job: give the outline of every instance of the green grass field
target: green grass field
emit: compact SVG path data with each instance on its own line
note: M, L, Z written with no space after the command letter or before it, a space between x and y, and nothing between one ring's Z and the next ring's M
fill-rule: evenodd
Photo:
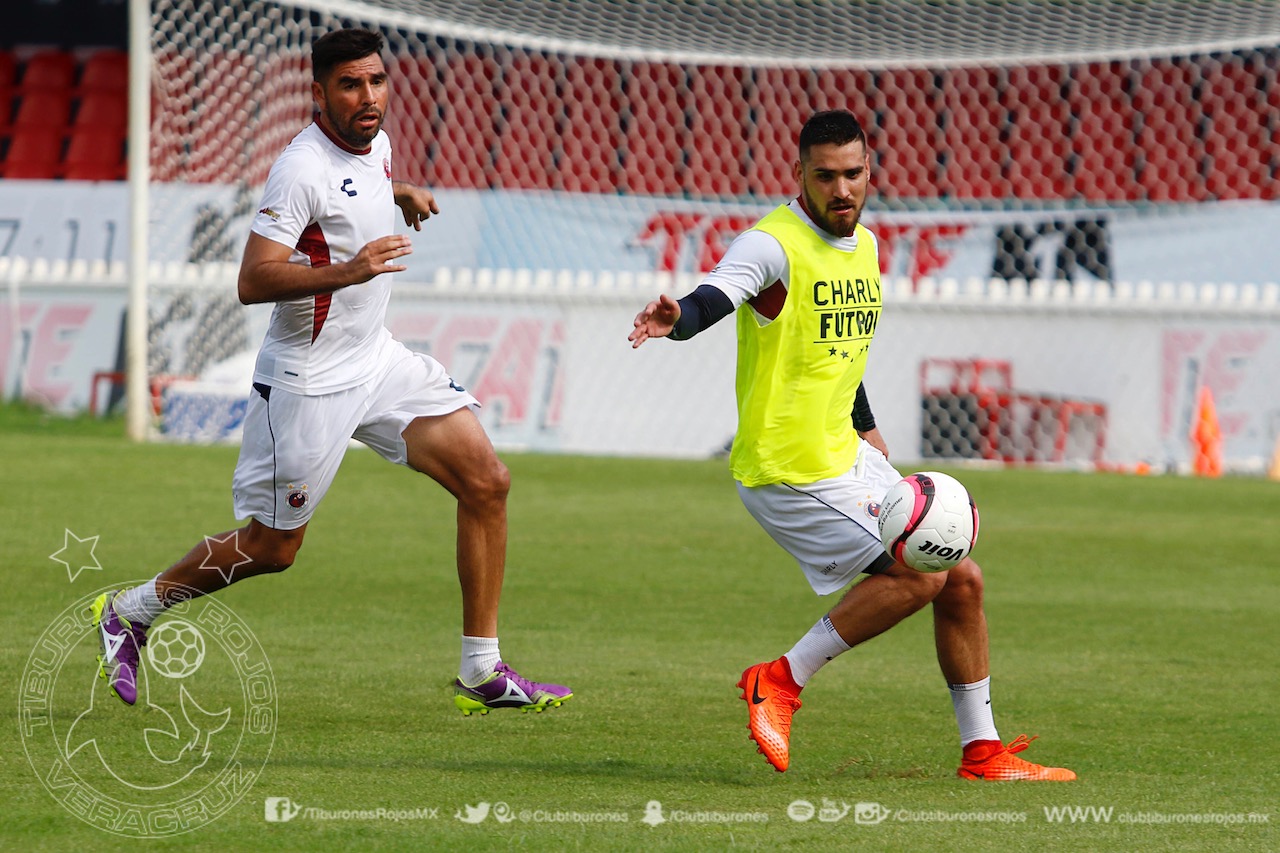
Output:
M512 455L511 537L502 631L504 657L533 677L570 683L578 695L566 707L536 716L510 712L463 719L450 700L460 629L452 502L433 482L352 451L313 523L298 563L285 574L238 584L215 598L253 632L269 659L279 707L269 758L260 743L211 735L212 758L171 790L196 791L216 778L232 754L258 776L246 795L211 822L148 846L226 850L541 849L1202 850L1280 848L1280 717L1276 713L1280 483L1239 479L1212 481L1015 471L959 471L984 513L977 558L986 571L996 719L1006 740L1023 732L1042 735L1025 756L1077 769L1076 784L974 784L954 778L959 753L950 701L935 664L928 611L837 660L810 683L794 728L792 769L777 775L753 749L734 682L745 665L781 654L824 610L787 556L767 539L741 507L723 461L683 462ZM57 673L56 688L21 680L39 638L65 608L97 588L151 576L206 536L234 527L229 492L235 449L128 444L114 423L50 420L24 410L0 409L0 534L6 580L0 670L10 721L3 729L0 848L29 851L139 848L75 817L41 784L49 759L17 723L31 693L54 696L48 718L60 737L88 703L97 641L85 633ZM92 731L121 781L77 756L83 786L125 803L166 801L160 786L185 772L153 761L140 731L164 727L164 711L124 707L98 690ZM244 691L222 647L210 641L209 669L184 680L206 711L245 706ZM265 821L267 796L326 811L436 809L436 818ZM834 807L878 804L890 814L881 822L791 820L787 808L796 799ZM63 548L66 531L99 539L63 553L72 563L99 562L75 578L49 556ZM650 800L703 821L640 822ZM539 822L542 817L624 813L627 823ZM469 826L454 815L483 801L496 805L484 823ZM1044 810L1071 806L1111 809L1053 823ZM177 715L176 681L154 678L157 696ZM1251 813L1269 815L1269 823L1189 823L1186 814L1224 821ZM705 814L765 813L767 823L714 822ZM972 813L1003 813L1008 822L965 822ZM76 786L59 782L53 787L77 809ZM33 771L23 745L44 756Z

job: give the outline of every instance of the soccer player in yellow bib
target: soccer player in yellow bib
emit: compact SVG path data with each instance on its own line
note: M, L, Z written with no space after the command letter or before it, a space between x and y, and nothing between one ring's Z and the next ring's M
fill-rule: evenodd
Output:
M799 196L770 213L734 241L718 265L693 292L678 301L664 294L637 314L629 339L635 348L652 338L687 339L736 310L738 347L736 389L740 421L729 458L743 504L773 539L796 559L816 594L830 595L865 574L783 657L746 668L738 684L748 705L750 734L768 761L781 773L790 765L790 726L805 684L826 663L932 603L938 661L951 692L963 750L958 776L980 780L1073 780L1073 771L1030 763L1017 755L1030 742L1022 736L1005 746L996 730L990 703L988 640L981 569L969 558L947 572L922 573L894 561L883 549L876 524L880 500L901 475L888 463L888 452L861 384L882 305L877 245L873 233L859 223L870 178L865 133L852 113L838 110L815 113L802 129L794 170Z

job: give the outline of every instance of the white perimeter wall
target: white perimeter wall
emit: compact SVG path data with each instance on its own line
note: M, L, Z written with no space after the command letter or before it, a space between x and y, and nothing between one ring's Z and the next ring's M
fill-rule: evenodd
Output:
M879 425L898 460L919 459L921 440L920 362L927 358L999 358L1011 362L1014 388L1027 393L1102 401L1109 410L1107 461L1185 467L1189 459L1188 434L1196 390L1202 383L1213 391L1231 466L1258 471L1270 457L1280 425L1280 290L1275 285L1185 289L1118 286L1116 292L1079 284L1072 290L1036 283L1031 291L998 283L925 282L914 293L907 284L890 282L866 381ZM499 446L553 451L660 456L705 456L721 447L734 431L732 321L726 321L688 342L655 341L633 351L626 339L636 310L661 289L681 296L697 282L691 277L445 272L426 283L397 282L387 324L399 339L438 358L486 405L482 416ZM93 373L116 367L126 288L121 270L14 266L0 259L0 372L6 397L26 396L65 411L87 407ZM234 300L234 268L154 270L153 341L169 353L171 372L182 374L185 346L196 332L204 303ZM253 353L265 330L269 308L234 308L223 326L243 323L247 349L207 371L197 390L242 399L247 393ZM177 293L188 310L171 311Z

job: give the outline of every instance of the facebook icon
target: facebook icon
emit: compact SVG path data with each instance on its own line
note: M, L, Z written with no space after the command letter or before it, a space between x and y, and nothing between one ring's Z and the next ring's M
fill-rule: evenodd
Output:
M264 815L266 822L288 822L298 815L302 807L298 804L292 802L290 798L284 797L267 797L265 801Z

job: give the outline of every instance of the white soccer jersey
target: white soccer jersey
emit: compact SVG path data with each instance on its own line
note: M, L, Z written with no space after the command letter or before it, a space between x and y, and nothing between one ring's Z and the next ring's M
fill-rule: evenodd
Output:
M789 280L789 265L785 251L776 238L766 232L753 229L742 233L732 242L714 269L700 283L714 286L725 294L736 308L779 281L785 289ZM804 222L831 246L842 251L851 253L857 249L857 236L836 237L815 224L797 198L793 199L788 206ZM773 317L761 317L766 321Z
M391 178L391 145L385 132L379 132L366 153L356 153L331 138L318 123L312 123L297 135L273 165L252 228L253 232L294 249L289 261L314 267L349 261L371 240L395 233L395 209ZM373 374L383 347L391 338L384 324L392 274L382 274L363 284L351 285L330 293L276 303L255 370L254 381L308 395L326 394L360 385Z

